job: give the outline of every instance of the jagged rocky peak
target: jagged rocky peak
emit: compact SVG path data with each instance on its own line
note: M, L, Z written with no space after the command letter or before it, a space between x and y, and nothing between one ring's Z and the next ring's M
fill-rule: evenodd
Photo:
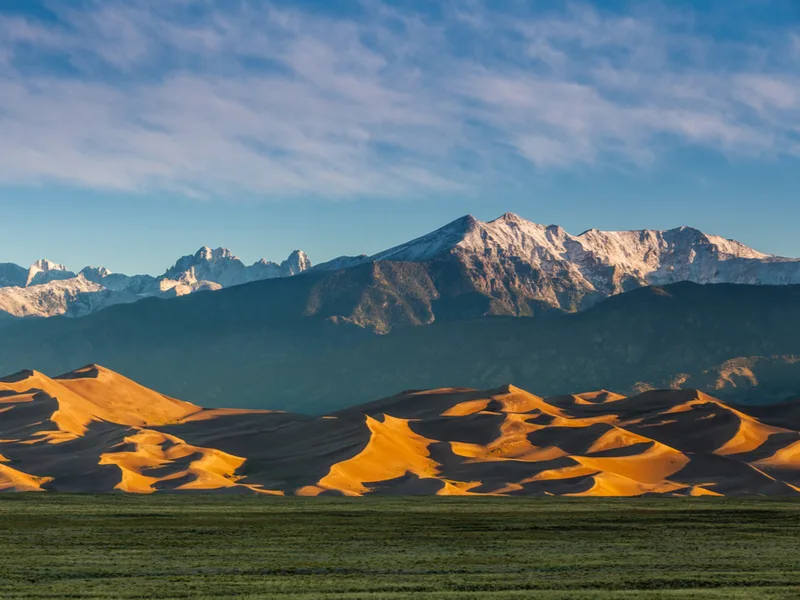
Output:
M97 283L101 282L105 278L113 273L104 267L87 266L80 271L78 275L83 277L87 280Z
M312 264L306 253L300 250L295 250L290 255L281 265L281 269L285 271L287 275L293 275L298 274L311 268Z
M31 265L31 269L34 269L42 271L67 271L67 269L64 265L56 263L47 259L42 259L35 262Z
M264 279L291 276L310 268L310 262L304 252L296 251L281 264L262 260L249 267L227 249L204 246L193 254L183 256L161 276L140 275L130 276L112 273L104 267L85 266L77 275L62 265L43 259L26 269L11 263L0 264L0 318L4 314L20 317L82 316L114 304L134 302L145 297L172 297L204 290L214 290Z
M300 250L295 250L290 254L288 258L279 264L265 259L260 260L248 268L253 274L253 280L260 279L292 276L303 272L311 268L312 264L306 253Z
M225 248L212 249L205 245L193 255L182 258L160 278L166 281L174 281L193 286L197 289L202 289L197 285L211 283L226 287L266 279L295 275L309 268L311 263L303 251L296 251L285 261L280 264L263 259L247 267L240 259Z
M162 279L175 280L180 280L188 277L192 279L201 278L209 275L208 269L213 267L234 269L238 271L244 268L244 264L226 248L213 249L207 246L202 246L195 254L183 256L169 269L163 274ZM199 268L204 273L196 273Z
M226 248L221 247L213 249L207 246L202 246L195 255L196 261L215 262L230 260L238 260L238 258L232 254L232 252Z
M46 259L41 259L32 264L28 271L28 276L25 285L28 287L35 285L39 285L54 281L68 279L76 276L74 273L69 271L65 266Z

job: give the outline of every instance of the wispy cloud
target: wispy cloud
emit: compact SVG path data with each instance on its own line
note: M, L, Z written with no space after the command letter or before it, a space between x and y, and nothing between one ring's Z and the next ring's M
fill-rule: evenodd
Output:
M248 193L278 197L309 195L330 197L399 196L470 190L480 181L503 176L506 168L565 169L579 165L656 164L665 148L692 145L751 160L767 160L780 155L800 155L800 72L789 50L798 46L798 33L779 29L765 39L720 40L694 31L692 15L656 9L629 14L606 13L580 3L556 13L490 11L494 3L463 3L436 16L398 9L373 0L352 14L313 13L262 2L171 2L107 0L69 9L53 4L58 20L42 21L17 15L0 16L0 182L22 183L55 181L101 189L168 190L200 196Z

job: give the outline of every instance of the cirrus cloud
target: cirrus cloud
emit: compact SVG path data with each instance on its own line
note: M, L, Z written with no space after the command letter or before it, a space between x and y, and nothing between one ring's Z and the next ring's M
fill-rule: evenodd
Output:
M628 14L604 12L584 3L553 12L490 9L490 3L447 4L437 16L372 0L351 13L314 12L266 2L171 2L106 0L65 8L53 3L54 20L0 14L0 183L61 182L90 188L131 191L170 190L196 197L247 193L266 196L374 197L466 192L485 182L526 171L655 164L666 149L690 145L744 160L769 160L781 155L800 156L800 75L795 58L798 34L789 28L751 39L721 40L696 30L694 16L657 7Z

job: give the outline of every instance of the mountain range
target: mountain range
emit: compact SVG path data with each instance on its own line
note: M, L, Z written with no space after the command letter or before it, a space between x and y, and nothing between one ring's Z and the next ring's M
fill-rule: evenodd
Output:
M437 304L459 309L465 316L498 315L532 316L551 311L572 312L585 309L610 296L648 285L660 286L680 282L784 285L800 283L800 260L763 254L738 242L685 227L664 231L647 230L612 232L589 230L574 237L555 225L546 226L533 223L509 212L493 221L484 223L468 215L420 238L371 256L344 257L319 265L315 269L349 269L373 264L378 279L385 279L388 288L397 290L398 299L389 298L386 310L403 314L385 314L376 320L353 314L356 324L386 331L395 324L417 324L434 322Z
M695 390L650 391L630 398L604 391L543 398L509 385L486 391L458 388L407 392L319 417L270 411L207 409L157 393L102 367L93 364L55 378L28 370L0 379L0 491L115 492L212 492L310 496L386 494L619 496L800 495L800 401L776 408L736 408Z
M55 316L80 317L115 304L130 303L149 297L176 297L204 290L214 290L264 279L290 276L308 269L311 265L304 252L294 251L288 259L279 264L262 259L248 267L227 249L202 247L196 254L182 257L161 276L138 275L132 276L111 272L102 267L86 267L76 274L63 265L47 260L36 261L28 270L13 263L0 263L0 313L10 317L51 317Z
M45 259L26 269L13 264L0 264L0 313L17 317L84 316L113 304L133 302L148 297L175 297L202 290L215 290L260 280L296 275L308 271L341 271L372 266L378 279L386 279L386 306L368 308L340 317L383 333L398 325L431 323L437 318L437 304L468 316L493 315L531 316L553 311L571 312L587 308L608 297L647 285L666 285L677 282L755 284L800 284L800 260L768 255L737 242L686 227L664 231L648 230L613 232L590 230L574 237L557 225L543 226L507 213L492 222L480 222L469 214L427 235L371 256L341 257L313 267L304 252L296 251L282 264L261 260L248 267L226 249L201 248L195 255L184 256L161 276L112 274L103 268L86 267L77 274Z
M744 404L785 402L800 397L800 285L794 285L799 261L765 255L740 244L686 228L657 232L589 232L573 237L556 227L539 226L508 214L487 224L466 216L429 235L370 257L344 257L311 268L303 253L296 253L283 272L303 271L296 275L242 283L251 271L224 250L204 251L181 260L160 281L214 282L226 289L168 299L150 297L92 312L80 318L14 319L2 323L0 373L32 368L48 373L67 372L89 363L103 364L173 396L192 398L204 405L278 409L317 415L368 401L390 390L439 388L458 385L487 390L509 382L549 396L603 388L628 396L659 388L696 388L723 401ZM65 271L41 265L28 278L40 280ZM24 291L72 281L70 277L24 288L5 288ZM239 263L234 270L216 268Z
M95 360L172 396L192 398L203 405L279 409L318 415L368 401L391 390L434 388L462 385L485 390L507 382L548 395L603 388L629 396L651 388L694 387L723 400L740 403L774 403L800 397L800 286L703 285L688 283L642 288L612 297L584 311L539 318L485 316L459 319L457 310L436 309L443 318L427 326L398 327L381 336L338 315L369 314L366 309L377 306L383 312L385 280L374 278L372 265L270 280L167 300L152 299L112 307L80 319L21 320L3 327L0 348L0 373L32 367L48 373L67 372Z

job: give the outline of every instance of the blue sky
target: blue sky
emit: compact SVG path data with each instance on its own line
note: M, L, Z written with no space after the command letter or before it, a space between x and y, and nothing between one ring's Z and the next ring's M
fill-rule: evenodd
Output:
M630 2L341 0L102 0L0 0L0 260L26 264L45 256L76 268L97 263L122 272L160 272L177 257L205 244L227 246L249 263L261 257L277 260L302 247L317 262L343 254L371 253L424 232L468 212L487 220L509 210L540 223L559 223L574 234L587 229L667 228L686 224L743 241L766 252L800 255L800 2L741 0Z

